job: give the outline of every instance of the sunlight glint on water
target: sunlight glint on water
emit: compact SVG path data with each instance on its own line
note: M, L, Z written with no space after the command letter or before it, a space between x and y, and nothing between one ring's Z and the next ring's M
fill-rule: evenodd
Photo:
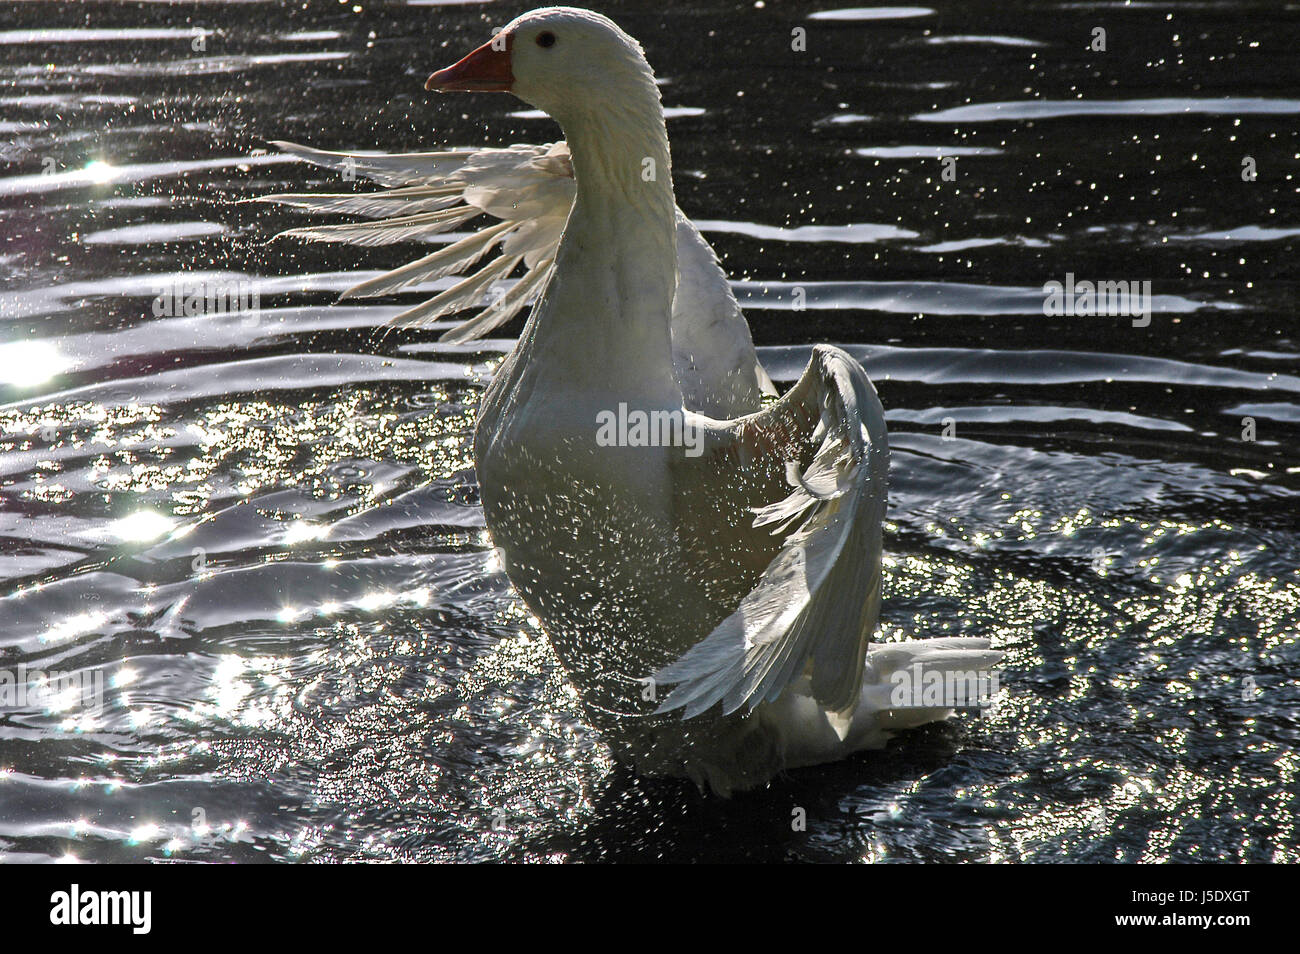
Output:
M556 128L507 98L430 100L419 90L434 31L456 50L485 33L477 4L369 8L216 7L180 28L165 5L98 4L84 15L36 2L19 7L0 38L5 114L0 204L8 238L0 258L0 672L40 670L55 691L6 708L0 720L0 855L29 861L487 859L1295 861L1300 593L1295 495L1300 481L1295 261L1295 99L1300 13L1229 23L1206 8L1160 3L1123 10L1125 42L1167 58L1151 68L1086 51L1097 5L942 4L921 8L748 3L670 18L657 8L617 2L606 10L643 41L664 82L678 198L722 254L774 379L792 382L815 340L845 344L875 379L888 414L893 452L882 637L990 635L1008 654L1004 693L990 710L909 734L885 752L780 779L768 790L723 804L682 784L629 779L587 726L537 623L512 594L479 512L470 443L478 400L507 343L444 347L433 336L383 331L399 302L332 305L336 292L411 257L412 248L351 250L265 241L302 218L235 200L278 192L352 188L264 150L272 138L342 149L418 149L556 139ZM1151 326L1107 318L1045 318L1040 289L1068 272L1095 280L1152 280ZM251 283L257 312L158 315L154 296L181 280ZM99 707L80 706L58 677L97 674ZM810 28L810 53L787 52L793 26ZM792 804L808 809L808 832L788 831Z

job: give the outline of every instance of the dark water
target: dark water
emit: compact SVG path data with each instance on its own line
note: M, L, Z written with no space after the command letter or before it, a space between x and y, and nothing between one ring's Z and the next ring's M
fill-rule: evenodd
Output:
M338 189L330 174L257 151L281 137L329 148L408 149L554 140L557 129L509 97L426 97L420 83L523 9L521 5L24 4L6 9L0 47L0 672L61 671L104 680L99 711L50 694L0 708L0 853L9 860L614 860L1297 861L1300 372L1295 257L1300 234L1300 8L1272 2L1012 3L937 0L870 16L772 0L765 4L600 4L643 43L664 84L680 205L703 225L739 285L768 369L788 384L818 340L853 346L889 409L893 454L884 626L887 636L989 635L1008 653L1003 698L990 712L907 734L886 751L795 774L725 803L685 784L628 778L582 721L547 646L493 560L481 521L469 447L477 400L507 342L444 348L429 333L382 333L399 302L332 306L334 292L419 250L322 248L265 240L301 217L235 200L276 191ZM1081 280L1151 280L1155 302L1149 325L1121 317L1045 317L1042 286L1069 273ZM158 317L151 306L158 287L180 279L254 283L261 312ZM807 51L791 50L793 28L807 28ZM807 310L789 309L795 285L805 289Z

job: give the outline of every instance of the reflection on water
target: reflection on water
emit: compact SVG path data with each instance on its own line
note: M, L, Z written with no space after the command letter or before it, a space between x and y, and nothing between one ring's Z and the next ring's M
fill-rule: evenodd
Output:
M337 292L412 255L410 248L360 250L266 242L301 217L235 200L272 192L339 189L329 174L263 151L271 138L338 148L409 149L555 139L555 128L508 98L425 98L422 78L485 35L500 11L471 3L324 9L211 5L181 25L167 6L23 4L0 35L1 123L0 464L0 853L9 860L669 859L674 860L1297 860L1297 807L1300 424L1294 280L1298 13L1263 5L961 3L921 8L775 4L673 13L625 2L608 10L644 43L664 82L679 199L723 254L774 379L792 382L816 340L843 342L872 373L888 412L893 445L884 635L991 635L1008 654L1003 697L990 711L908 734L885 752L779 779L768 790L720 802L677 782L628 778L585 724L539 629L512 594L483 528L469 447L478 399L508 343L442 346L428 335L384 330L400 303L331 305ZM1151 320L1044 317L1042 284L1066 277L1152 281ZM241 290L230 308L178 309L185 285ZM1110 29L1111 53L1088 50L1096 25ZM791 831L792 808L807 810L807 831ZM807 28L806 50L791 49L793 28Z
M1300 112L1300 100L1245 97L1196 98L1180 97L1098 101L1040 100L986 103L948 109L915 117L918 121L944 123L964 123L1022 119L1045 119L1080 115L1109 116L1141 116L1203 114L1223 116L1237 116L1245 114L1292 114Z

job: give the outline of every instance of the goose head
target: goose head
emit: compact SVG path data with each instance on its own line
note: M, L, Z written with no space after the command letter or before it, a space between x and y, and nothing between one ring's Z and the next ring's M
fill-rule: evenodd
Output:
M593 12L570 7L550 7L525 13L504 27L490 40L453 65L432 74L425 84L426 90L443 92L464 91L510 92L531 105L546 112L564 126L583 117L639 109L658 111L659 99L652 72L639 44L609 19Z

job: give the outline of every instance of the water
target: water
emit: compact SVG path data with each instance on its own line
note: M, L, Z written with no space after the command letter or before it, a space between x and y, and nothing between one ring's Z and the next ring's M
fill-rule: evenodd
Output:
M280 138L332 148L408 149L553 140L556 129L509 97L426 97L420 84L519 10L515 5L204 6L18 4L0 32L0 276L0 671L72 672L103 679L100 711L46 695L0 710L0 851L7 860L671 860L1298 861L1297 849L1300 379L1296 281L1300 10L1267 3L961 3L878 9L800 3L726 4L663 16L660 3L602 5L644 44L664 83L679 200L726 259L773 377L792 382L814 341L842 342L864 361L888 409L894 447L883 626L887 636L986 635L1007 651L1004 697L991 711L907 734L886 751L795 774L728 802L702 796L687 783L629 778L583 722L548 647L496 564L484 532L469 447L477 402L506 341L444 348L427 333L383 331L398 302L334 305L334 293L415 253L411 246L361 250L265 242L303 217L235 200L276 191L338 190L331 175L257 150ZM1043 316L1043 286L1076 279L1152 281L1151 319ZM246 284L261 300L259 313L156 315L153 298L176 281ZM791 50L793 28L807 28L807 51ZM1100 25L1108 50L1089 50Z

